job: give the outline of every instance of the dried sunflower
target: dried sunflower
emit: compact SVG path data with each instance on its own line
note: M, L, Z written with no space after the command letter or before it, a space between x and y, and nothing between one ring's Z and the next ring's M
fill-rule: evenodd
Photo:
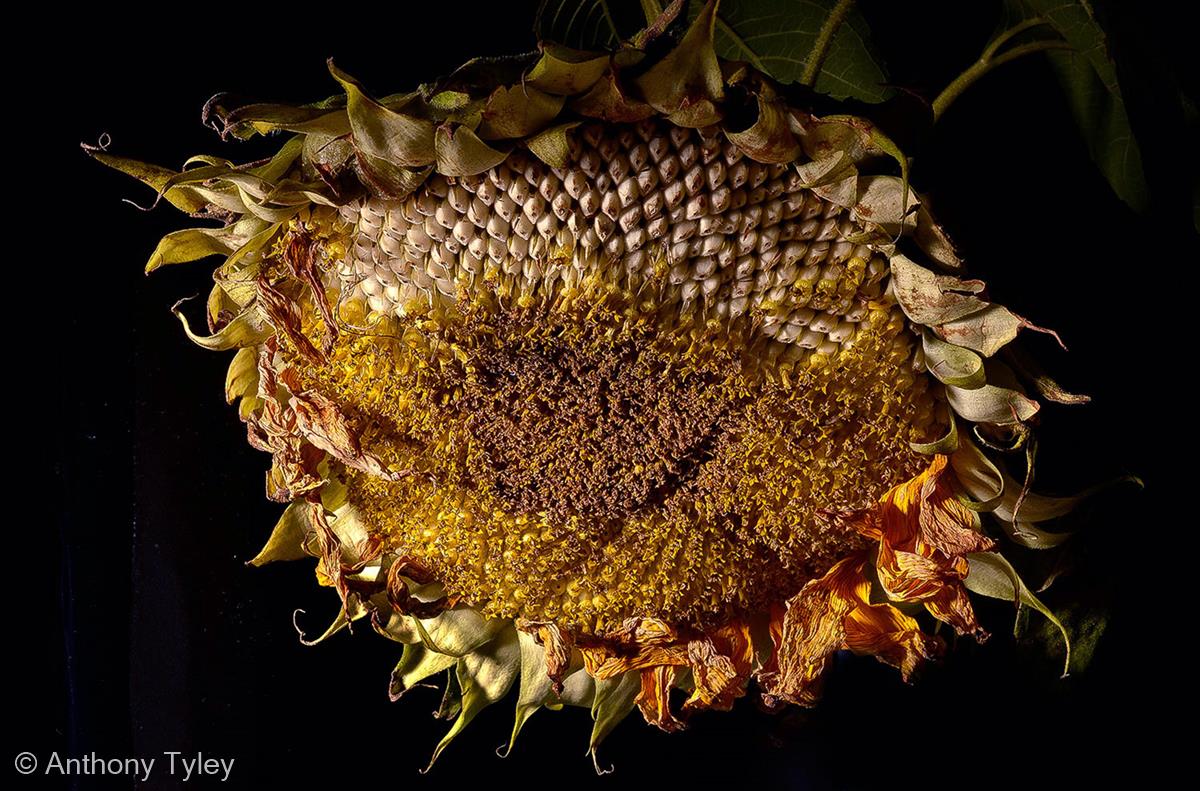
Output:
M196 334L176 306L188 337L210 350L236 350L225 385L255 447L273 454L267 496L288 505L255 563L316 557L318 581L338 591L341 612L317 642L360 620L404 646L390 683L393 698L437 673L448 672L442 714L455 720L433 758L484 708L519 688L511 742L534 711L571 705L591 709L590 752L634 708L660 729L678 730L694 710L729 708L755 681L767 705L813 705L832 654L845 648L897 667L906 680L944 648L922 619L983 641L969 592L1029 605L1054 619L999 552L1002 541L1047 548L1063 538L1035 524L1062 514L1072 503L1033 495L992 459L995 451L1027 447L1039 404L1022 389L1022 378L1048 399L1078 400L996 359L1022 330L1046 331L986 298L907 179L905 157L870 121L849 115L817 115L793 104L762 72L717 58L712 43L715 3L708 3L676 44L649 37L611 57L546 45L535 58L469 63L448 78L413 93L376 98L330 63L344 95L309 107L210 104L206 114L225 136L290 133L274 158L247 166L204 156L175 172L93 151L97 159L139 178L180 209L224 224L178 231L162 239L147 269L224 254L207 310L210 335Z

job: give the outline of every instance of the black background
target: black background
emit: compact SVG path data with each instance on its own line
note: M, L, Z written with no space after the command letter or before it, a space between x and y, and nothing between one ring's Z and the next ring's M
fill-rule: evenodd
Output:
M17 363L8 387L10 568L18 572L8 607L19 616L4 645L20 663L8 679L17 700L5 761L20 751L154 757L168 749L236 759L231 785L252 788L326 780L362 786L500 783L657 785L731 781L797 788L1083 783L1131 768L1131 782L1150 782L1170 755L1159 724L1190 688L1187 607L1167 591L1171 579L1190 574L1195 520L1170 470L1185 466L1194 400L1186 394L1187 358L1171 347L1191 334L1195 250L1179 195L1166 189L1152 217L1138 218L1116 199L1090 162L1048 67L1037 57L1005 67L962 97L919 151L914 176L997 301L1062 334L1070 353L1037 336L1028 343L1066 386L1092 394L1091 406L1045 409L1040 480L1053 491L1131 471L1147 479L1144 493L1105 499L1083 544L1082 580L1112 602L1113 620L1090 671L1059 682L1054 664L1013 648L1010 607L980 608L995 638L983 647L962 643L911 688L873 659L840 657L818 710L767 716L746 698L729 714L699 715L685 734L662 735L631 715L609 739L601 758L618 772L598 782L584 753L590 724L584 711L538 713L507 760L492 753L509 736L511 701L485 711L425 778L418 774L446 725L430 718L438 693L422 689L391 705L384 690L398 648L364 628L310 649L299 644L291 622L293 609L310 632L334 615L336 599L313 583L311 563L246 568L280 510L261 496L267 457L250 449L221 388L228 357L192 347L167 309L180 296L208 293L207 265L172 267L146 279L139 270L158 237L184 221L168 206L143 214L119 198L148 202L148 190L89 161L77 145L110 133L113 152L174 166L198 151L254 160L275 143L224 144L198 123L201 104L219 89L276 100L309 101L337 91L323 62L328 55L380 93L411 88L474 56L532 50L531 6L506 7L327 6L322 13L222 6L132 14L107 10L29 30L33 53L8 70L21 111L8 125L9 213L10 298L22 317L7 328ZM993 4L921 4L903 14L893 3L864 2L894 82L930 96L975 58L996 24ZM1150 164L1170 174L1183 141L1151 129ZM80 779L77 787L128 787L130 782ZM159 770L149 787L176 786ZM1150 89L1130 102L1154 103ZM17 778L19 788L49 781Z

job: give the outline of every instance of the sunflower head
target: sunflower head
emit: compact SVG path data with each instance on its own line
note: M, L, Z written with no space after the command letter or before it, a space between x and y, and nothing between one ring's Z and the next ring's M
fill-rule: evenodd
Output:
M342 605L325 637L360 619L404 647L390 683L394 698L435 673L450 671L444 711L456 720L437 753L481 710L519 686L513 737L533 711L570 704L592 710L592 749L632 708L663 729L679 729L696 709L727 709L755 680L766 703L813 705L832 654L845 648L896 666L906 680L944 648L929 622L984 640L968 591L1044 608L998 551L1003 538L1037 548L1060 540L1032 524L1064 509L1015 482L992 458L997 450L1025 448L1039 406L997 354L1031 323L987 299L907 180L907 161L871 121L847 115L816 116L755 69L716 58L709 3L675 46L647 40L613 58L548 46L531 58L467 66L416 93L377 98L331 64L343 95L308 107L210 105L210 117L227 136L284 133L287 140L270 162L244 166L211 158L178 174L94 151L96 158L143 179L177 207L223 224L174 232L162 241L147 268L223 253L208 307L209 336L184 330L207 349L236 350L226 385L256 447L273 454L266 493L287 507L256 563L310 556Z

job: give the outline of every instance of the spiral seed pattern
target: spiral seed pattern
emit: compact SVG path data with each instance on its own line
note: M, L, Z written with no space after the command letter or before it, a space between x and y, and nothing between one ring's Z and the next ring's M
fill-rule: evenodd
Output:
M626 126L587 125L573 138L569 165L552 169L528 152L515 151L505 162L480 175L466 178L435 176L405 200L364 199L341 208L341 217L354 231L338 270L343 288L363 297L377 314L404 316L416 304L455 299L461 289L508 278L521 293L553 294L559 288L572 286L595 270L611 268L635 282L658 279L663 301L716 318L737 318L754 309L762 313L761 331L779 342L829 356L850 345L884 289L887 260L855 240L864 230L846 211L805 188L795 168L752 162L715 130L693 130L652 122Z

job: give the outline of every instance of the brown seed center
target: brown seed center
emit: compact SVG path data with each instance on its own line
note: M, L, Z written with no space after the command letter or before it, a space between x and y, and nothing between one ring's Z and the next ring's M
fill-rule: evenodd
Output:
M559 520L575 515L591 520L619 520L659 504L711 457L711 449L721 434L720 418L735 407L735 398L720 385L728 378L719 370L730 365L727 355L714 355L701 370L686 374L656 356L649 345L628 339L611 345L569 344L542 340L531 346L505 345L485 350L472 357L473 374L465 385L461 408L469 416L465 425L478 449L468 470L516 513L544 512Z

